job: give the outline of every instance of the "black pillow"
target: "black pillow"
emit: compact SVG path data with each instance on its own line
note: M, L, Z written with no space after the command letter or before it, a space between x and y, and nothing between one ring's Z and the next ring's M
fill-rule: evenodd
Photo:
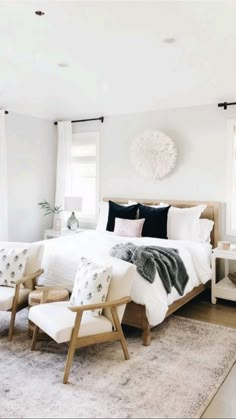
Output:
M137 212L138 208L138 204L129 206L126 206L120 205L111 201L109 201L109 207L108 220L106 230L110 231L114 231L115 222L115 218L130 219L136 219Z
M166 207L155 208L139 204L139 218L146 218L143 226L142 235L144 237L152 237L156 238L167 239L167 221L168 213L170 206Z

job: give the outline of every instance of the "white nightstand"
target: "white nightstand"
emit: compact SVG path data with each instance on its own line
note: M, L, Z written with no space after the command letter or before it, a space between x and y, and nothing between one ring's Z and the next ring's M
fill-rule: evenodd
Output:
M229 269L229 260L236 260L236 247L229 250L222 250L217 248L212 250L212 279L211 294L211 298L212 304L216 304L216 298L220 298L229 300L236 301L236 286L230 281L228 277ZM216 283L216 258L224 259L224 278Z
M84 231L86 231L86 229L80 228L74 231L67 229L69 228L64 228L60 230L62 231L58 231L51 229L45 230L44 233L44 240L50 239L53 238L57 238L65 236L74 235Z

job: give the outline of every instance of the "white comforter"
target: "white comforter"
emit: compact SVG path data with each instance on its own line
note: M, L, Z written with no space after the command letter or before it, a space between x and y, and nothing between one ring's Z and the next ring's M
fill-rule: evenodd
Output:
M129 238L117 236L112 233L106 232L86 231L72 236L64 237L57 239L53 239L44 241L45 249L43 261L43 267L45 271L41 277L39 283L45 285L65 284L72 290L78 262L81 256L102 258L108 256L111 248L116 244L121 243L131 242L137 245L153 245L177 248L189 275L189 280L185 290L185 295L201 283L206 283L211 277L210 257L211 251L211 245L207 243L200 243L185 241L167 240L143 237L141 238ZM168 296L157 272L154 283L151 284L137 273L132 287L131 296L134 302L145 305L147 317L151 325L155 326L163 321L169 305L181 297L174 287Z

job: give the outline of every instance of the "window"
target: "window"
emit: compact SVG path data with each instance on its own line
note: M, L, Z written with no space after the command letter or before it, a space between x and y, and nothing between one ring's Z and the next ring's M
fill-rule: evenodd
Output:
M96 219L97 204L99 197L99 150L100 136L98 132L82 132L78 133L74 133L72 139L72 164L71 177L72 175L71 187L73 196L80 196L82 199L82 210L79 217L86 221L91 221Z
M227 210L226 233L228 235L236 235L236 120L228 120L228 135L227 164Z

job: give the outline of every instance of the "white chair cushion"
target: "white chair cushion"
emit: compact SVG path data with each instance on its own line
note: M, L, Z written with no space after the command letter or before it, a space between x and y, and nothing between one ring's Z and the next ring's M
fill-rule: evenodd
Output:
M71 335L75 320L76 314L69 310L69 306L68 302L54 302L56 303L42 304L30 308L29 313L29 319L48 335L58 343L61 343L70 341ZM84 312L83 314L79 332L79 337L88 336L112 331L112 323L104 316L95 317Z
M0 286L0 311L7 311L11 309L12 308L13 300L15 292L15 288L10 287L6 287ZM28 300L28 296L31 291L32 290L25 288L21 288L23 289L20 289L18 301L18 305L20 305L24 303Z

